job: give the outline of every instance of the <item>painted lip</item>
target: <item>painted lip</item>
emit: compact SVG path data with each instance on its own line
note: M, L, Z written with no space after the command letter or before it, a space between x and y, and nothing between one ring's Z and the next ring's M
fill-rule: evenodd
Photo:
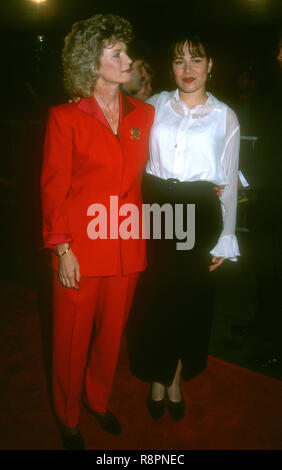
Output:
M193 77L186 77L188 78L184 78L183 81L187 83L190 83L194 81L196 79Z
M131 73L131 68L128 69L123 72L127 73Z

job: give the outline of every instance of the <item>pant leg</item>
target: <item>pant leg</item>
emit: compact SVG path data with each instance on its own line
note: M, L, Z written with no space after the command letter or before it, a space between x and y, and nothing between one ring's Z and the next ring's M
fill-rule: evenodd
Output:
M54 272L53 291L53 305L54 309L53 332L53 393L55 410L58 417L62 424L66 426L74 426L78 424L80 409L80 405L88 353L99 283L99 278L93 278L81 277L80 290L69 289L62 286L57 279L57 274Z
M102 278L100 278L100 283L95 321L95 330L90 352L85 381L86 400L91 409L100 412L107 411L109 395L111 391L119 352L121 337L123 329L130 307L137 282L139 277L138 272L130 275Z

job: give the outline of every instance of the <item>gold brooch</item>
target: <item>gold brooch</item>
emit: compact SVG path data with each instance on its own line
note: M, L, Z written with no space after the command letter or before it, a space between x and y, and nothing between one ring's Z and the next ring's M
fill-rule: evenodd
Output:
M130 135L131 133L130 137L131 139L135 139L140 140L140 137L141 133L138 128L131 128L130 131Z

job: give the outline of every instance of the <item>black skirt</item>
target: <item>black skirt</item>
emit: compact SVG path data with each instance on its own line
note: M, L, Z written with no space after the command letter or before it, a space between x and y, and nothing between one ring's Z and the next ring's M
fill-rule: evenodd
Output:
M184 230L192 226L186 208L187 204L195 204L195 246L188 250L176 250L176 244L180 241L175 236L171 239L165 239L165 220L163 216L161 227L161 239L148 239L148 268L141 276L132 305L127 327L130 366L133 374L145 381L162 383L167 386L172 382L179 359L182 363L182 376L184 380L189 380L205 369L207 360L212 320L215 272L210 273L208 269L211 262L211 256L209 252L215 245L221 231L222 222L220 203L211 183L200 181L188 183L180 183L173 180L165 180L146 174L143 181L143 197L145 204L170 204L175 215L176 205L183 204ZM151 217L151 238L153 227L153 221Z

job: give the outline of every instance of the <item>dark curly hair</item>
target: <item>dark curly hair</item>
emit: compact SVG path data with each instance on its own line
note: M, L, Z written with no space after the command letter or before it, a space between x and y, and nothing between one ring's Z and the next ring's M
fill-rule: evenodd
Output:
M115 45L118 42L123 42L127 44L132 40L132 28L129 22L119 16L111 14L97 14L88 19L77 22L72 26L72 30L66 37L62 56L63 60L64 78L65 89L71 97L89 97L93 93L94 87L98 77L98 71L100 64L100 59L103 48Z

